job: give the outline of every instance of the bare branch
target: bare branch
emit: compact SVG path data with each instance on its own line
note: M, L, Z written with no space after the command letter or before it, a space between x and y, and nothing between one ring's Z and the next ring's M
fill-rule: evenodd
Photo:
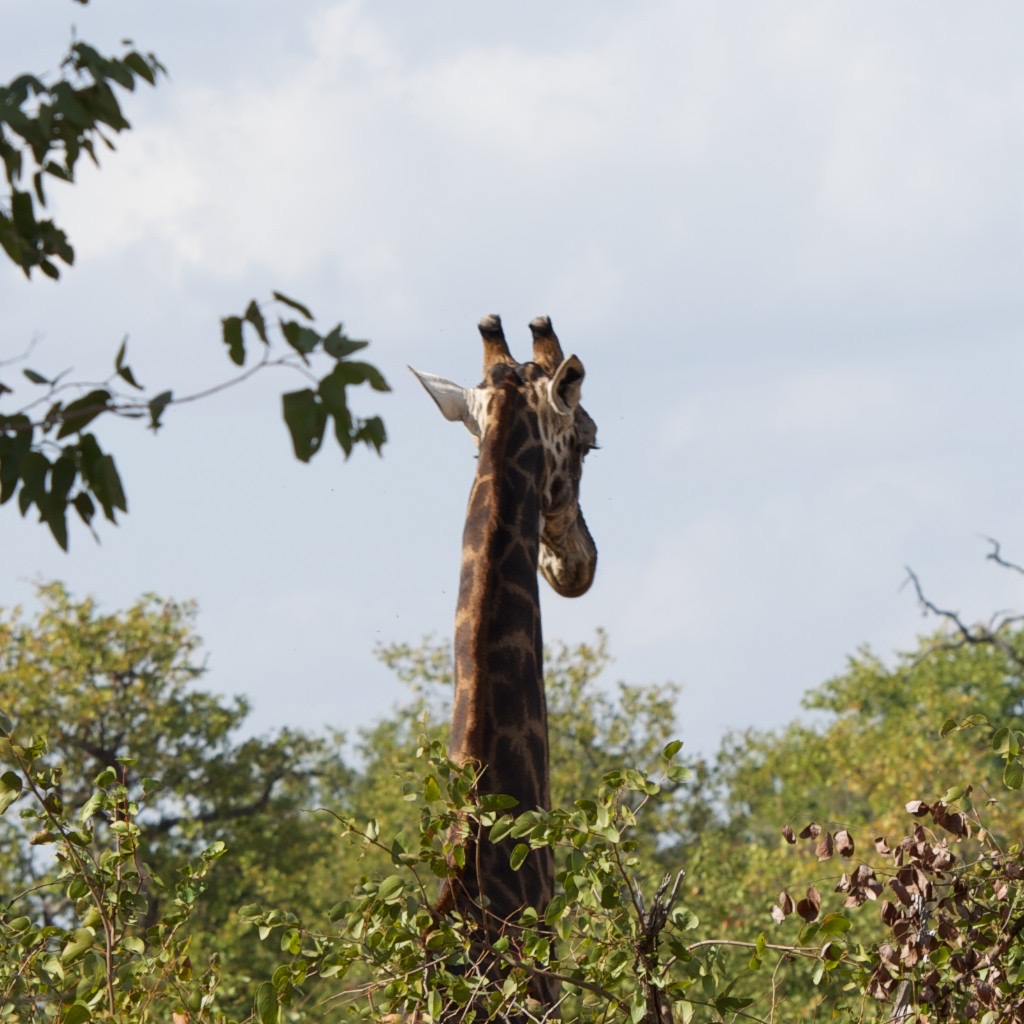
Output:
M1002 567L1010 569L1024 575L1024 567L1009 561L1002 558L1000 545L998 541L990 537L984 537L992 545L992 549L985 558L994 562Z
M1017 665L1024 667L1024 656L1005 640L1003 635L1011 626L1021 622L1024 617L1006 613L993 616L989 623L970 626L963 620L958 612L941 608L925 596L920 580L912 569L907 566L908 581L913 585L918 602L924 612L944 620L952 629L954 636L950 641L933 644L921 657L923 658L937 651L954 650L973 645L992 646L1004 654ZM1005 567L1024 572L1021 568L1012 563L1004 561L999 554L999 545L988 537L995 549L985 557Z

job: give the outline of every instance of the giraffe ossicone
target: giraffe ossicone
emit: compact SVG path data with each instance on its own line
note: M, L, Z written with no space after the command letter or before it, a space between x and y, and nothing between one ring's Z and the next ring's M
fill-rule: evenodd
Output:
M470 389L432 374L413 371L448 420L463 422L478 441L479 455L464 527L459 593L455 624L455 689L449 754L456 763L478 766L480 795L500 793L516 798L515 812L550 808L549 756L538 585L538 569L558 593L572 597L585 593L593 581L598 553L578 504L583 457L596 446L596 426L581 404L584 365L574 354L565 358L548 316L532 320L533 360L519 364L510 354L498 316L490 314L479 322L484 351L484 380ZM551 849L532 850L518 871L509 866L512 839L493 844L482 834L472 837L462 870L445 881L437 909L456 909L481 925L483 951L502 934L515 938L517 917L530 906L541 918L554 889L554 864ZM558 1006L558 982L540 971L531 978L530 993L549 1011Z

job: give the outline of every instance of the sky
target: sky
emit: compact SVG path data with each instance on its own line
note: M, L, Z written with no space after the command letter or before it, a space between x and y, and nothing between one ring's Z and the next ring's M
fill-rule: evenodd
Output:
M158 435L131 423L98 423L100 442L117 454L131 509L120 526L73 530L69 555L10 504L0 509L0 605L32 607L35 583L58 578L112 612L147 592L197 601L210 689L250 698L252 730L333 725L351 734L388 713L406 692L373 655L377 644L451 636L465 505L474 469L472 438L440 416L406 365L475 385L480 375L479 316L499 312L514 355L528 357L528 320L543 313L585 365L584 403L598 425L600 449L587 459L581 501L601 556L593 590L573 601L542 593L545 637L577 644L606 628L615 662L605 682L680 683L679 732L691 753L713 753L725 731L776 727L799 714L801 694L839 673L862 644L889 658L930 627L905 584L909 564L934 600L972 620L1021 604L1016 578L985 562L988 535L1023 562L1020 383L1024 366L1024 67L1019 58L1024 9L1013 3L604 2L518 3L280 0L0 1L0 81L26 71L52 76L72 34L116 53L125 37L162 59L169 77L124 99L132 130L72 187L51 187L54 213L76 247L76 262L56 284L0 263L0 360L25 352L38 372L103 380L124 337L132 370L147 388L184 394L230 378L218 320L277 289L308 303L324 328L341 321L394 388L355 398L357 412L383 415L390 437L383 456L325 448L309 466L296 463L280 415L280 392L304 385L279 370L204 401L168 410Z

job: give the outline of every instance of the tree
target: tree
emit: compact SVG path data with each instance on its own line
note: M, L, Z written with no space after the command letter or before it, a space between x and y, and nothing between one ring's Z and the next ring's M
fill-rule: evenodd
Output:
M854 1019L1015 1021L1024 1009L1023 845L1018 802L1024 746L1024 631L1011 621L984 643L941 630L889 665L863 650L842 675L807 695L815 722L729 737L715 761L686 767L671 736L674 688L601 685L608 658L605 639L549 652L547 685L553 743L553 811L517 813L498 797L477 798L472 766L457 768L443 755L451 672L447 644L392 645L380 655L412 688L412 699L357 737L355 768L341 759L340 738L284 730L270 738L238 740L246 706L204 693L191 607L150 598L109 616L51 584L37 621L0 614L0 732L8 747L0 779L0 890L0 949L11 964L0 984L47 1007L76 998L54 963L105 1006L122 998L128 1015L192 1005L198 1021L255 1014L262 1024L319 1015L324 999L355 1020L408 1011L433 1016L529 1013L525 983L531 971L554 973L563 982L563 1019L640 1021ZM473 959L472 922L433 912L441 878L458 866L460 836L473 827L513 838L513 861L539 845L556 851L559 891L541 919L524 919L516 942L498 950L506 971L499 978ZM164 957L159 980L135 986ZM172 884L181 865L186 887Z
M253 299L242 314L222 318L221 335L231 361L240 368L246 361L245 331L254 333L263 346L260 357L241 375L192 395L177 396L167 387L146 392L126 361L126 338L113 360L113 371L102 382L72 381L25 366L22 373L36 390L11 411L0 410L0 505L16 497L23 517L33 508L65 551L69 542L67 515L71 508L91 532L98 509L111 523L128 510L126 492L113 456L102 447L91 427L103 415L143 420L156 431L169 407L205 398L271 365L290 367L314 384L282 395L282 410L297 459L308 462L320 448L329 422L346 458L359 443L380 452L387 436L381 418L352 416L347 388L366 384L378 392L390 389L375 366L349 358L369 343L347 338L340 324L321 334L307 306L275 291L272 298L288 310L275 324L268 322L266 310ZM47 186L54 181L71 184L83 153L97 164L100 145L114 150L111 136L130 129L116 89L133 90L140 81L154 86L166 71L153 53L144 54L129 45L121 56L104 55L84 41L74 41L52 81L26 72L0 88L0 152L8 191L0 194L0 248L29 278L35 269L56 280L60 275L59 262L71 267L75 252L64 230L47 217ZM11 376L0 382L0 403L15 401ZM0 359L0 369L8 369L25 358ZM313 372L314 361L327 367L322 377Z
M247 1011L255 982L272 974L278 957L236 913L246 903L275 908L275 923L319 920L361 877L390 872L390 855L349 833L349 841L339 840L339 821L377 821L382 833L411 839L420 829L423 796L431 794L418 750L424 728L441 744L447 727L451 669L448 645L427 642L417 648L399 644L381 651L381 657L412 685L412 697L394 715L359 733L355 752L358 769L343 760L341 735L282 730L267 738L239 739L248 708L242 699L226 700L207 692L192 605L147 596L123 612L104 613L90 600L76 600L58 583L40 588L42 609L31 621L16 610L0 613L0 709L11 719L10 734L25 750L45 735L47 748L34 754L34 772L56 771L50 792L71 822L92 800L101 777L112 808L91 818L88 849L99 866L129 803L139 806L132 819L146 871L139 878L137 917L128 934L142 935L174 907L176 870L215 846L219 852L205 892L189 906L189 921L176 932L198 965L217 953L217 1006L238 1016ZM671 731L672 687L620 687L615 699L599 685L609 659L603 634L592 645L556 646L550 655L548 680L553 728L568 734L554 765L555 792L568 803L600 787L604 776L625 756L656 770L661 761L660 740ZM38 823L13 816L29 798L27 782L10 812L0 820L0 886L12 910L44 927L69 927L76 909L67 884L53 885L60 864L40 856L41 845L29 841ZM645 849L654 850L671 819L669 791L661 809L637 831ZM305 1013L303 994L295 994L291 1012ZM320 999L324 992L309 989L308 1000Z
M19 802L21 820L34 829L29 842L35 850L51 853L54 864L50 884L66 891L67 905L58 922L43 922L28 904L33 890L9 893L0 912L0 999L4 1020L32 1022L59 1019L66 1024L84 1024L94 1018L129 1021L166 1020L190 1012L215 1013L219 973L215 956L205 970L193 970L187 924L205 888L210 866L225 853L223 842L210 845L193 862L177 866L178 883L166 883L145 864L145 849L138 824L139 801L130 799L120 771L110 766L95 778L90 798L81 806L65 806L60 793L63 766L46 763L47 745L42 738L19 743L14 722L0 712L0 758L10 767L0 775L0 815ZM162 891L165 907L142 927L150 892ZM158 787L154 780L147 780L142 799Z
M564 806L599 787L606 772L625 764L655 771L663 748L672 740L676 729L675 710L678 688L672 684L639 686L621 682L609 689L602 680L611 663L606 633L598 631L593 642L549 645L545 652L545 680L549 729L552 739L550 773L553 804ZM394 780L399 765L398 781L413 784L421 769L417 755L424 738L446 744L454 673L450 644L427 637L420 645L394 644L379 648L377 656L411 688L413 698L393 715L360 735L357 751L365 766L352 790L349 807L354 814L377 818L384 832L395 832L417 823ZM674 829L675 807L666 799L644 820L643 849L650 852L664 846Z
M203 677L192 606L149 596L122 613L102 614L91 600L74 600L59 583L40 589L42 609L36 621L26 622L17 610L0 615L0 707L13 723L11 730L21 744L30 746L34 737L46 737L47 750L38 763L61 765L61 774L51 791L61 807L79 808L88 804L95 778L115 768L126 801L142 804L137 823L144 833L147 871L171 884L178 865L194 859L216 842L232 852L218 866L215 884L194 912L195 953L217 951L230 968L220 980L225 999L237 992L244 1005L249 998L245 982L268 957L239 930L237 906L256 899L296 905L307 913L323 912L333 899L329 889L310 889L306 873L333 862L336 844L327 826L308 809L342 802L352 774L341 759L337 735L317 737L286 728L267 738L238 738L249 708L244 699L224 700L198 687ZM9 813L0 823L0 893L17 894L20 911L49 926L64 921L71 904L66 888L52 885L54 866L28 839L29 828ZM141 894L148 903L138 922L142 932L165 912L166 891L143 882ZM97 850L108 838L101 819L94 824Z
M960 792L965 804L952 807L950 814L978 810L989 838L1004 851L1020 838L1018 795L1003 785L1011 739L1022 726L1024 633L1013 627L1000 633L1000 644L950 644L956 637L947 630L922 638L917 647L887 664L866 648L850 659L846 672L807 694L803 706L813 717L776 731L751 730L727 737L714 760L700 769L683 811L701 827L681 830L689 836L676 851L689 870L683 897L702 920L719 920L722 937L755 942L761 933L790 935L768 917L771 906L782 906L781 892L793 894L792 912L811 887L825 894L863 862L886 884L893 871L892 858L875 851L874 839L885 836L893 849L921 823L907 820L907 802L922 800L929 807ZM804 967L780 976L769 1003L787 1019L805 1019L855 1001L859 990L843 993L849 978L820 972L811 960ZM864 910L831 920L847 948L878 949L890 928L870 910L883 901L874 892ZM960 855L971 863L974 847L967 837L945 832L949 842L967 847ZM791 846L782 836L782 827L805 833L805 840ZM752 992L761 985L756 976L740 984L740 991ZM854 847L848 862L838 856L848 842ZM827 897L822 898L822 915L830 911ZM845 894L834 911L844 914ZM842 868L834 867L833 856L843 860Z

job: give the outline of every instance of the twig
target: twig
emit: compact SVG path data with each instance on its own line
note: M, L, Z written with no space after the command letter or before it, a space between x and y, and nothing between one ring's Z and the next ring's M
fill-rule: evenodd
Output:
M998 541L990 537L984 537L992 546L993 550L986 555L986 558L994 562L1002 567L1010 569L1024 575L1024 567L1012 562L1006 560L1002 558L1000 545Z
M919 579L909 565L906 569L909 581L913 586L919 603L926 613L934 615L946 621L959 636L952 642L934 644L922 657L940 650L955 650L967 646L991 646L1002 652L1016 664L1024 668L1024 657L1000 635L1008 626L1021 620L1022 616L1004 615L988 625L978 625L972 628L963 621L958 612L940 608L925 596ZM993 554L998 555L998 544L995 552L985 556L1009 568L1019 569L1014 564L1005 562L999 557L993 558Z

